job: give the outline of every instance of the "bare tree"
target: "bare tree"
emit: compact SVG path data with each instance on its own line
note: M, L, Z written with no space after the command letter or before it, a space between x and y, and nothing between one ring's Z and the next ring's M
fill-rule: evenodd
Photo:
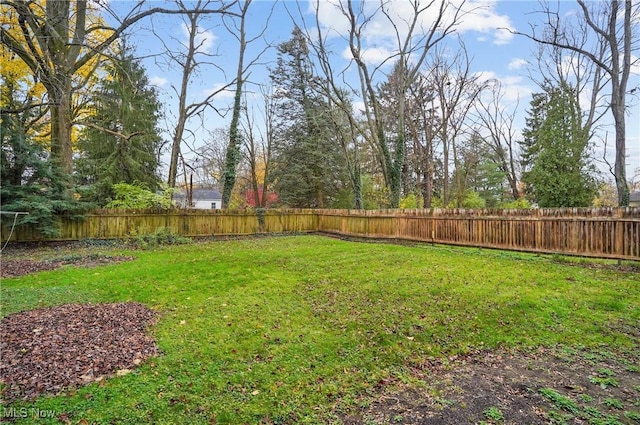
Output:
M207 39L203 32L201 25L212 0L198 0L192 9L188 8L182 0L176 0L177 8L182 11L183 22L187 35L186 42L179 41L185 50L177 51L169 48L163 37L157 34L158 39L163 43L167 62L166 64L168 68L176 65L182 70L182 74L179 87L171 86L178 99L177 118L173 129L168 181L169 187L175 188L180 158L182 154L181 147L188 122L191 118L202 114L206 108L210 107L220 114L217 109L213 107L212 102L216 95L229 88L234 82L230 82L210 91L203 99L188 103L189 93L189 84L197 70L205 65L218 68L213 60L218 54L214 52L208 52L203 47L207 43Z
M518 185L519 179L519 172L518 167L519 157L515 119L519 105L504 104L504 87L497 81L490 81L490 97L486 98L480 96L475 104L475 112L484 132L484 138L490 150L495 154L501 169L506 176L513 200L519 199L520 193Z
M233 22L233 27L225 22L225 26L230 33L236 38L239 44L239 50L238 63L235 81L235 89L229 140L226 152L225 164L223 180L222 204L224 209L228 206L236 179L236 169L241 159L241 140L239 126L240 119L242 112L242 102L243 88L247 78L250 67L254 65L267 48L266 46L249 64L245 65L245 54L247 46L251 43L261 38L266 30L270 19L270 14L266 19L265 23L261 31L255 37L247 38L246 25L246 21L247 13L253 0L245 0L240 6L240 10L238 16L239 23Z
M254 204L256 208L265 208L267 205L271 177L269 173L270 169L270 163L273 145L274 115L274 108L272 95L269 89L262 86L260 89L263 100L263 106L262 117L265 121L260 125L256 125L255 110L250 110L246 107L242 108L244 112L244 118L241 123L244 143L244 152L248 163L250 175L250 184L253 192L254 200Z
M435 158L434 154L439 140L437 131L440 126L440 120L436 113L434 91L425 75L419 74L415 82L410 88L412 101L414 105L415 115L408 123L408 133L413 140L414 148L414 168L417 174L417 183L421 190L424 208L431 208L434 188Z
M613 0L606 2L588 2L584 0L577 0L579 11L577 32L586 34L587 44L575 43L581 39L571 36L576 32L563 22L558 11L552 10L548 3L542 3L542 13L545 17L544 28L541 34L533 25L530 33L514 32L538 43L573 52L595 64L595 69L607 76L610 92L606 104L613 118L615 131L615 159L613 172L616 184L619 206L629 205L629 190L626 179L626 124L625 120L627 88L631 68L633 64L632 53L637 51L639 47L636 31L640 14L638 2L634 5L631 0Z
M462 5L455 7L447 0L433 0L425 3L418 0L411 0L405 3L409 5L410 9L408 16L399 16L394 13L393 2L381 0L375 8L370 8L363 2L355 3L351 0L346 0L334 4L348 24L348 32L346 36L352 58L351 65L355 65L359 78L359 87L350 87L355 97L363 102L364 106L365 125L361 134L373 148L378 156L385 181L390 190L391 196L390 202L393 207L398 207L402 186L402 174L405 157L405 108L404 97L423 64L429 51L447 36L454 31L462 14ZM389 140L384 124L376 87L377 78L382 66L391 61L397 63L404 78L400 86L397 127L394 131L394 140ZM365 41L366 33L374 18L384 16L384 22L391 29L394 47L390 55L379 64L373 65L366 60L366 50ZM318 36L314 38L316 42L325 38L318 24ZM317 0L316 11L320 4Z
M437 132L442 145L443 161L443 202L446 206L451 199L450 180L452 162L455 168L458 168L458 160L456 139L464 132L469 116L469 112L487 84L481 83L478 76L471 74L470 67L471 63L464 45L460 42L460 48L454 57L449 57L441 50L436 50L432 56L431 67L427 75L428 84L434 92L436 107L440 119L438 125Z
M219 186L222 180L225 158L225 150L226 142L229 138L228 129L218 128L208 132L209 134L209 139L207 143L199 147L195 150L196 158L192 161L195 171L198 184L210 187L215 186Z
M16 14L19 29L13 32L11 28L0 27L0 42L27 64L37 81L41 81L46 89L51 117L51 150L54 160L58 161L65 172L72 173L72 151L71 130L74 119L74 109L72 100L74 93L86 84L86 78L79 78L78 71L103 53L125 30L144 18L158 13L169 14L181 14L192 10L187 8L177 10L160 7L144 9L146 2L138 1L116 27L110 27L101 22L93 22L89 17L90 10L87 0L46 0L43 7L41 2L22 0L2 0L1 4L11 13ZM229 6L221 2L215 2L216 8L203 8L199 13L226 13ZM107 36L97 36L101 33Z

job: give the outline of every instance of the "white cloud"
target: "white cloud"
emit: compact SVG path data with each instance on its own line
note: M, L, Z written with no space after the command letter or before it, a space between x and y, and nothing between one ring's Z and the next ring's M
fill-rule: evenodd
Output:
M492 71L482 71L473 74L479 79L479 82L487 82L493 80L499 82L502 86L504 94L503 101L508 103L512 103L517 101L521 101L531 95L534 90L526 84L524 78L520 76L511 76L513 75L500 76Z
M470 11L463 18L461 23L458 27L461 32L472 31L493 35L493 43L499 45L507 44L513 39L513 34L509 31L514 29L510 19L507 15L500 15L495 11L497 1L483 0L477 0L465 3L463 7L465 11Z
M515 35L508 29L502 28L497 28L495 31L494 35L494 39L493 43L497 45L502 45L509 44Z
M533 93L533 89L529 86L524 84L511 84L505 86L505 93L504 100L508 102L512 102L521 101L524 99L529 97Z
M318 18L323 30L334 36L346 34L349 30L349 24L348 20L340 9L340 0L322 0L316 3L316 0L309 0L308 14L315 15L317 5L318 11Z
M524 59L520 58L513 58L508 65L508 69L511 70L517 70L527 65L528 61Z
M397 44L396 30L402 40L406 37L414 12L411 2L400 0L391 0L387 5L386 14L379 10L379 3L375 1L367 1L354 4L354 12L359 16L358 25L367 20L367 24L361 27L364 47L368 47L372 44L385 45L389 48ZM458 7L462 7L462 11L458 17L459 21L455 28L460 32L478 31L482 40L490 37L494 44L502 45L509 43L514 36L509 30L514 28L508 16L498 14L496 10L496 1L488 0L470 0L466 2L459 0L451 0L447 4L443 17L439 24L440 29L446 27L453 21ZM330 36L346 36L350 27L348 21L341 9L346 9L346 0L320 0L316 6L316 0L309 0L309 12L314 14L317 5L319 22L324 33ZM418 35L428 33L435 23L436 19L439 15L440 2L436 1L420 14L414 33ZM420 6L424 7L428 0L421 0ZM375 56L375 49L370 53Z
M163 87L168 84L169 80L166 78L158 76L154 76L149 79L150 84L155 86L158 87Z
M363 101L359 100L352 102L353 111L354 111L356 117L362 118L365 117L365 105Z
M474 77L478 78L478 81L481 83L487 82L491 80L497 80L497 74L493 71L480 71L473 74Z
M204 53L208 54L213 52L213 47L218 37L210 31L198 27L196 30L197 32L194 39L194 44L196 51L200 53ZM181 27L181 31L184 38L182 43L185 47L188 46L189 34L189 29L184 21Z
M228 99L233 98L235 94L232 86L227 85L229 84L223 83L215 83L211 88L204 90L204 95L209 96L215 93L215 99Z
M378 65L393 55L393 52L389 50L384 47L373 47L369 48L364 48L360 55L364 62L373 65ZM350 48L347 47L343 50L342 57L349 60L353 58ZM394 61L388 61L387 65L392 65Z

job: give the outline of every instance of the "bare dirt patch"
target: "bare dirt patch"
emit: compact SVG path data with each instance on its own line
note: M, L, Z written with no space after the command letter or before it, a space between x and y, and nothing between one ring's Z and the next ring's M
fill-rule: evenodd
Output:
M145 329L155 321L156 313L139 303L119 303L87 305L70 304L39 309L8 315L0 321L0 381L3 385L2 398L5 403L21 399L30 400L41 394L54 394L64 390L97 381L114 374L125 374L146 359L157 354L157 347L153 339L145 334Z
M483 352L412 367L415 380L409 384L385 385L387 389L367 400L359 410L341 418L345 424L422 424L441 425L476 424L640 424L640 353L616 354L606 351L564 349L541 349L529 352L507 353Z

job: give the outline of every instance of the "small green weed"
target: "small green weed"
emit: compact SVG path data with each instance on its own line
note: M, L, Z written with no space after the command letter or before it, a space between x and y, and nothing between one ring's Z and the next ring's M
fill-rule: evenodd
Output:
M540 391L541 394L548 399L558 408L574 414L578 413L578 406L574 401L567 397L550 388L542 388Z
M602 389L606 389L608 387L618 387L618 383L616 379L609 377L608 377L593 376L589 378L589 381L594 384L599 385Z
M500 409L494 406L491 406L483 412L484 416L489 420L496 422L504 420L504 416Z
M628 411L623 415L629 419L634 421L640 423L640 413L636 412Z
M602 418L593 419L590 423L592 425L624 425L623 423L618 420L618 418L613 416L607 415L606 417Z
M582 402L589 403L593 401L594 399L594 398L587 394L580 394L578 397Z
M587 406L583 408L584 413L590 418L600 418L604 415L601 411L596 408L592 406Z
M568 425L570 420L571 422L574 418L575 417L571 414L564 413L553 410L547 413L550 420L550 422L548 423L555 425Z
M454 401L444 398L440 397L436 397L435 399L435 403L440 406L443 407L452 406L454 403Z
M623 403L619 400L614 398L605 398L602 403L606 406L610 408L614 408L617 409L622 410L624 407Z
M615 376L615 372L607 368L599 368L597 372L599 376L604 377L611 377Z

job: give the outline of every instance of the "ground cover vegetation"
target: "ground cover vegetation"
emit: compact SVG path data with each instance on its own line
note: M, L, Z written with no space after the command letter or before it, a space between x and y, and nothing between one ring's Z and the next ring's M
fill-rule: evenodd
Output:
M1 4L0 52L0 125L3 210L30 212L17 218L18 225L32 225L47 238L56 234L55 217L62 214L82 215L88 208L110 206L117 196L117 184L133 185L151 195L164 189L189 191L198 186L215 186L223 192L223 207L271 206L349 208L478 207L629 205L631 192L639 190L639 171L626 172L626 115L638 100L632 70L638 55L638 3L617 1L594 3L577 0L572 14L553 10L552 5L536 5L530 34L518 34L540 49L529 67L535 94L530 104L508 101L509 87L473 71L473 56L457 35L465 16L482 11L446 0L424 3L410 1L398 16L392 2L381 0L372 8L356 2L311 2L309 9L284 10L275 1L269 13L258 12L259 2L202 0L188 4L178 1L159 6L152 1L120 8L106 3L8 0ZM164 48L150 56L167 71L180 70L181 80L168 82L177 105L170 106L150 77L135 46L142 29ZM221 50L237 50L238 63L218 65L220 53L201 40L204 28L218 28L234 41ZM275 12L285 14L291 19L291 39L276 43L263 37ZM595 146L606 151L607 119L614 120L615 160L599 171L592 164L609 159L594 158ZM329 9L344 21L343 47L330 45L335 36L322 18ZM170 25L188 30L180 40L154 27L167 14L176 18ZM378 46L371 36L381 24L395 32ZM205 80L220 81L215 89L198 94L195 88ZM517 117L528 106L531 112L526 128L518 128ZM226 90L234 88L233 102L223 107ZM220 119L229 121L220 128L207 127ZM369 56L374 51L383 56L373 62ZM168 177L162 165L169 154ZM0 217L6 227L12 216Z
M157 321L147 332L156 339L158 355L131 368L128 373L29 400L15 400L3 405L6 420L32 424L34 412L55 412L55 418L39 418L38 423L359 423L443 423L543 423L636 424L640 413L639 335L640 307L640 278L634 263L622 268L607 262L558 261L559 257L426 245L407 246L337 240L314 235L229 240L138 250L118 245L92 246L91 242L70 251L56 246L42 250L10 248L2 254L4 259L40 261L67 258L67 265L60 268L3 280L0 290L3 318L27 310L62 304L112 303L139 303L156 312ZM88 269L72 266L73 257L81 263L90 257L115 258L119 262ZM31 416L10 415L23 409Z

